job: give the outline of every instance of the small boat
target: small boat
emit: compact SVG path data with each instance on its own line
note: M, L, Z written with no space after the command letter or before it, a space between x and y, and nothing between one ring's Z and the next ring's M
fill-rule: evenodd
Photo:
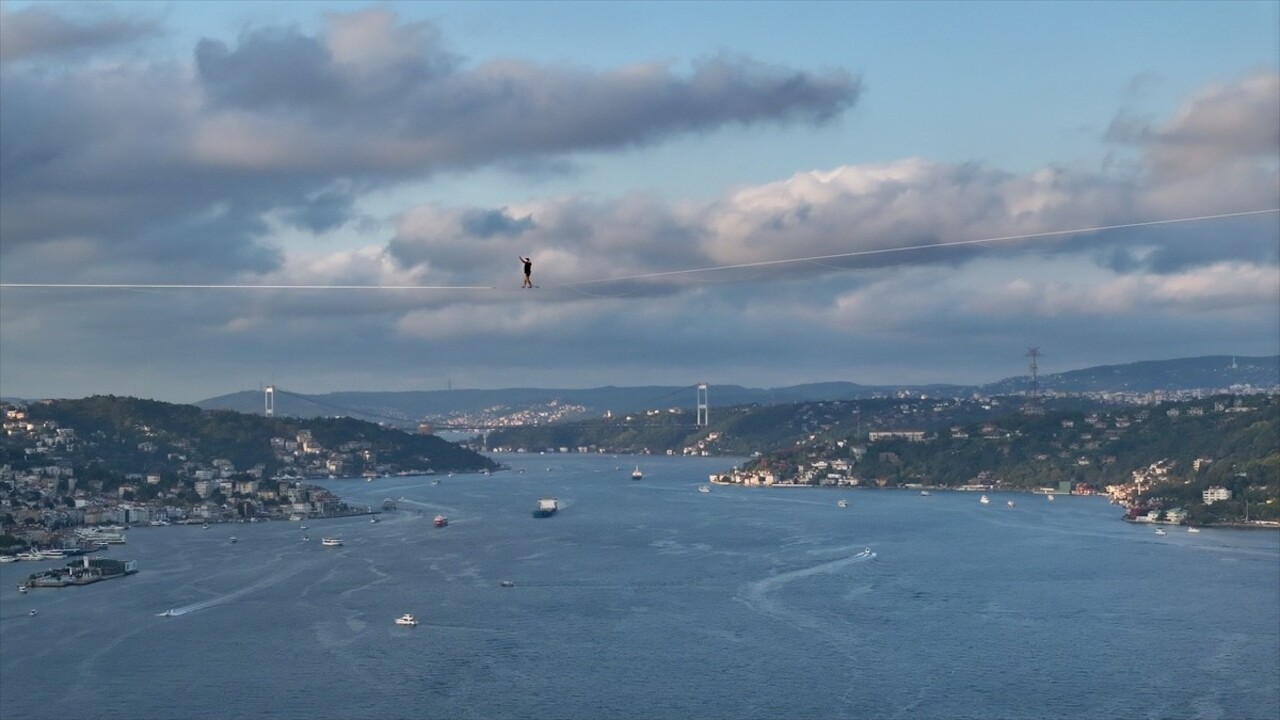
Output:
M305 530L309 529L307 525L302 525L301 524L300 529Z
M415 626L419 623L412 614L407 613L394 620L395 625L410 626Z
M846 500L842 498L842 499L838 500L837 505L840 508L847 508L848 504Z
M1188 527L1187 531L1190 533L1198 533L1200 532L1199 528L1193 527Z
M448 524L448 517L441 515L437 515L433 520L433 526L439 528L446 527Z
M26 593L29 589L27 585L23 584L18 584L17 588L20 593Z
M980 501L978 501L982 504L989 504L990 500L985 494L980 497Z
M558 501L554 498L540 498L532 513L533 517L538 518L545 518L553 515L559 510Z
M643 475L638 465L637 465L635 469L631 474L631 478L634 480L638 480L642 479Z
M341 537L331 536L326 537L322 537L322 545L328 547L335 547L343 545L343 540Z
M29 616L33 616L37 615L37 610L32 608L29 612Z
M930 496L931 492L927 490L923 490L920 492L921 496Z
M371 517L370 519L370 523L375 523L379 522L378 518L376 517Z
M305 535L302 537L302 541L304 542L308 542L309 540L309 535Z
M500 582L500 587L507 588L514 587L514 583L509 580L504 580Z
M1055 501L1055 497L1052 493L1047 495L1047 500L1051 502Z
M706 485L702 485L698 487L698 492L703 493L709 493L711 492L710 488Z
M237 538L234 535L229 537L229 542L230 544L234 544L238 542Z
M171 617L176 615L175 610L171 608L165 611L156 614L159 617Z
M1167 532L1162 528L1158 528L1154 531L1157 536L1162 536L1167 535Z
M1011 500L1006 503L1009 508L1013 508L1016 507L1016 503Z
M208 530L210 529L210 525L206 523L202 525L202 529L204 530Z

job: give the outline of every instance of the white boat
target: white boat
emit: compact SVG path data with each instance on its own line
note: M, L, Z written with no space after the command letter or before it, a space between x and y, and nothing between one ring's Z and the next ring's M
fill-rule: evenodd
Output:
M418 623L414 615L407 613L396 619L393 622L398 625L409 626L416 626Z
M238 541L237 540L236 536L233 535L229 537L229 543L234 544Z
M17 588L20 593L26 593L29 589L27 585L23 584L18 584Z
M322 546L333 547L344 545L342 537L331 536L322 538Z
M710 493L711 491L709 487L705 485L701 485L698 489L698 492L703 493Z
M1011 500L1006 503L1009 508L1013 508L1016 507L1016 503Z
M17 562L18 558L14 555L0 555L0 563L6 563Z
M1200 532L1199 528L1192 527L1188 527L1187 531L1190 533L1198 533Z
M921 496L930 496L932 492L925 490L920 491Z
M985 494L980 497L980 501L978 501L982 504L989 504L990 500Z
M837 506L841 508L847 508L848 504L846 500L845 499L841 499L837 501Z
M643 475L638 465L637 465L635 469L632 473L631 476L633 480L637 480L642 479Z
M1158 528L1154 531L1156 535L1161 536L1167 535L1167 532L1162 528Z
M177 613L172 608L165 611L156 614L159 617L169 617L176 616Z
M1047 500L1051 502L1055 501L1055 497L1052 493L1047 495Z

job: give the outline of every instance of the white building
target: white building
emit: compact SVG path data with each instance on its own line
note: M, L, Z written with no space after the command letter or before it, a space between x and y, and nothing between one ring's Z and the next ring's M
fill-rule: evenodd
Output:
M1231 491L1225 487L1215 486L1204 490L1202 494L1203 501L1206 505L1210 505L1217 501L1226 501L1231 499L1232 495Z

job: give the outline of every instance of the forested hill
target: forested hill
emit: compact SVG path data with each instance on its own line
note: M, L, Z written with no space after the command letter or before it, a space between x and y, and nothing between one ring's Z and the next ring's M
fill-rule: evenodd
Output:
M216 459L230 460L239 471L262 464L267 476L292 465L298 469L335 456L342 460L345 475L370 471L427 470L468 472L497 467L491 459L437 437L413 434L350 418L308 419L261 416L125 397L96 396L77 400L54 400L28 404L27 411L29 422L51 421L74 432L69 455L76 464L94 462L107 469L129 472L164 472L184 463L209 463ZM283 442L294 443L307 432L318 450L296 461L286 459L282 450Z

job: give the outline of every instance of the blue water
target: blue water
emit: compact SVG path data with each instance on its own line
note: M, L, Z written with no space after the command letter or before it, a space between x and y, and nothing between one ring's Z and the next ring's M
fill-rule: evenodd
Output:
M1280 532L1213 530L1155 536L1151 528L1126 524L1103 499L994 494L990 506L968 493L714 487L709 495L695 491L708 475L734 464L723 459L644 458L644 480L630 480L635 459L574 455L499 455L516 470L481 476L328 482L350 502L377 505L385 498L407 498L375 524L363 517L308 522L309 543L296 522L135 529L106 556L139 561L139 575L85 587L17 593L15 584L43 562L0 565L0 716L6 720L88 718L936 718L1276 718L1280 702ZM532 519L530 512L541 495L557 496L564 509L552 519ZM405 612L417 614L419 627L398 627L391 620ZM342 534L343 548L321 548L323 534ZM431 527L436 513L450 516L448 528ZM185 614L156 617L170 607Z

